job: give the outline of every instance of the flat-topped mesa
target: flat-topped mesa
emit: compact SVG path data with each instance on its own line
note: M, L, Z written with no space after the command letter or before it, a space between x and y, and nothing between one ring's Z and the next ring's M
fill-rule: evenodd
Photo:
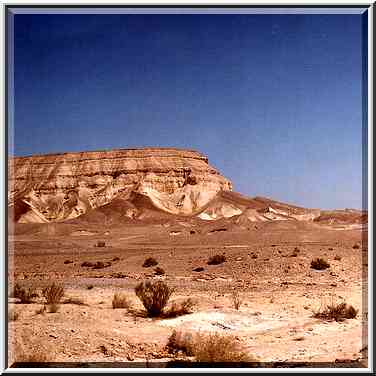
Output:
M125 196L133 190L148 195L157 206L164 210L177 214L191 214L207 203L219 190L232 190L231 182L219 174L217 170L209 165L207 157L197 151L171 148L141 148L139 149L119 149L107 151L96 151L15 157L9 159L9 192L8 203L14 214L15 220L22 222L46 222L77 217L88 210L109 203L114 197Z

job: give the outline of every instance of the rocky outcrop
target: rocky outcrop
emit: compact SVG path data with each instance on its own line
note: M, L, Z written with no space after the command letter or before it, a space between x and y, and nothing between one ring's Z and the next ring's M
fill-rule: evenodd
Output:
M17 222L44 222L57 221L74 218L92 209L105 205L117 197L125 197L134 191L148 196L157 208L175 214L191 215L212 200L219 191L228 191L232 189L231 182L219 174L217 170L208 164L207 157L196 151L168 148L146 148L142 149L121 149L117 150L43 155L9 158L9 181L8 198L9 212Z

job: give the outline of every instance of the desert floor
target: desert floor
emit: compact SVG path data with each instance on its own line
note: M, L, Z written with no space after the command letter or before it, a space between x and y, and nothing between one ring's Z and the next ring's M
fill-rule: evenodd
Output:
M83 304L61 304L58 312L37 314L37 310L43 307L44 300L41 295L30 304L22 304L10 296L8 309L19 313L18 319L9 323L9 366L16 361L26 361L32 355L51 362L126 362L130 364L165 365L177 356L167 351L166 344L173 330L204 333L214 331L235 336L249 353L266 363L307 362L318 365L322 362L333 362L333 366L351 364L360 367L367 367L367 251L367 231L358 228L326 226L306 222L282 221L255 223L246 228L228 228L218 222L186 223L178 221L174 223L138 223L123 225L103 223L18 224L9 228L9 291L15 281L25 286L32 285L40 290L52 281L65 284L65 298L78 298ZM136 284L149 279L156 280L161 279L174 289L170 303L192 298L196 304L193 313L169 319L148 318L142 315L143 307L133 290ZM359 310L357 317L340 322L319 320L313 317L313 312L332 302L346 302ZM112 309L112 297L115 292L124 292L140 314L131 313L126 309ZM311 259L323 256L331 267L320 272L310 268ZM146 268L141 265L151 255L166 273L160 276L154 275L154 267ZM85 261L110 261L111 265L101 269L80 266ZM207 265L208 258L216 254L225 254L227 261L218 265ZM232 293L235 289L243 302L237 311L233 306ZM105 247L97 247L97 241L105 241ZM193 271L198 267L204 267L202 272Z

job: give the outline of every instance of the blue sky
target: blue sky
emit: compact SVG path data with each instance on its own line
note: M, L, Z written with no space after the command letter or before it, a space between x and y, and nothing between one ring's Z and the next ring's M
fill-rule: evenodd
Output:
M44 153L152 146L197 149L209 157L209 162L233 182L234 190L249 196L261 195L307 207L332 208L362 208L362 23L360 15L212 15L125 15L48 15L16 14L14 20L14 150L9 152L17 156Z

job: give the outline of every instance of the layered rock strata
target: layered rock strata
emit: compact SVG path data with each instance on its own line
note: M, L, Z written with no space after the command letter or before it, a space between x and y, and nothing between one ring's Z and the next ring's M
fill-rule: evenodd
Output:
M15 220L21 222L44 222L57 221L74 218L92 209L105 205L116 197L125 197L133 191L149 196L156 206L170 213L188 215L193 214L206 204L220 191L232 190L231 182L220 174L215 168L209 165L207 157L196 151L171 148L146 148L142 149L126 149L43 155L10 158L8 163L9 173L8 206Z

